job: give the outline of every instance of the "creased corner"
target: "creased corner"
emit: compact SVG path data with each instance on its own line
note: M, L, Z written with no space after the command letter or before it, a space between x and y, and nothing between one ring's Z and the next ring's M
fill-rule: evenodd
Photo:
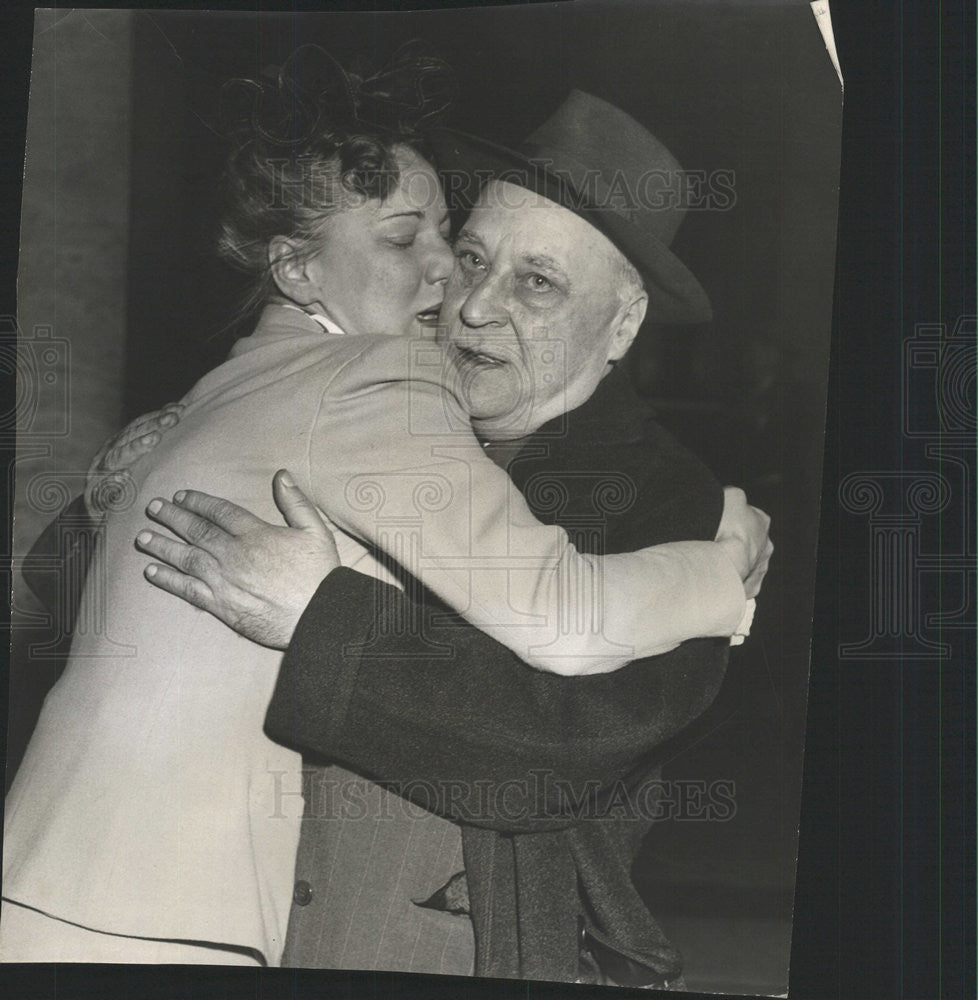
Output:
M813 0L810 5L823 39L828 54L839 78L840 84L844 91L844 82L836 49L828 0Z

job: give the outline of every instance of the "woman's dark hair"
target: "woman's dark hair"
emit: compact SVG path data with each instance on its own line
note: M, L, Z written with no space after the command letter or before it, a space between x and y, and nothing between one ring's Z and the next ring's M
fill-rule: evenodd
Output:
M268 256L269 241L276 236L289 236L299 258L318 249L323 220L349 203L352 197L386 198L399 182L396 148L405 146L430 160L423 129L438 125L451 105L455 83L448 65L424 50L419 43L410 43L399 50L388 67L377 73L347 71L322 48L309 45L297 49L278 73L274 85L248 80L230 80L222 94L222 115L232 146L223 174L223 208L218 239L220 257L253 277L252 289L241 309L242 316L258 307L275 288Z

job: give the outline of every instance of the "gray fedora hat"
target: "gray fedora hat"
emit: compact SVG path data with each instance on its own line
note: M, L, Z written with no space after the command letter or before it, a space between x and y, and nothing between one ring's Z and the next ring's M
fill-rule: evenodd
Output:
M450 129L435 129L428 136L452 208L470 208L483 184L492 178L523 186L578 214L609 238L640 272L649 290L649 317L664 323L704 323L713 317L709 299L697 279L669 249L686 211L687 180L676 158L649 131L622 110L590 94L574 89L557 111L514 150L476 136Z

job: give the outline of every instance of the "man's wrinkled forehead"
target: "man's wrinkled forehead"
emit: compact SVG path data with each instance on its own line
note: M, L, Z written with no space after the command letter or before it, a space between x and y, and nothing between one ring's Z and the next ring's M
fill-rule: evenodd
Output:
M523 253L545 253L570 266L590 267L598 256L607 258L609 252L617 255L617 250L602 233L578 215L538 193L505 181L491 180L483 187L464 228L469 233L476 235L487 244L506 244Z

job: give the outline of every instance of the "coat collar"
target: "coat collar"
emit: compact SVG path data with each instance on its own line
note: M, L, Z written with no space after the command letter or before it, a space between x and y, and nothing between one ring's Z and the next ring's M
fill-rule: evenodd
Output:
M310 314L295 306L275 303L265 306L252 334L237 341L230 350L230 357L236 357L279 341L311 338L320 339L326 334L344 336L344 331L326 317L319 314Z
M642 439L644 425L651 412L647 404L636 394L626 373L621 367L615 367L598 385L592 395L579 407L547 422L531 434L519 440L486 444L486 452L496 463L505 468L517 457L532 458L538 451L541 458L562 460L568 448L578 451L586 447L621 444Z

